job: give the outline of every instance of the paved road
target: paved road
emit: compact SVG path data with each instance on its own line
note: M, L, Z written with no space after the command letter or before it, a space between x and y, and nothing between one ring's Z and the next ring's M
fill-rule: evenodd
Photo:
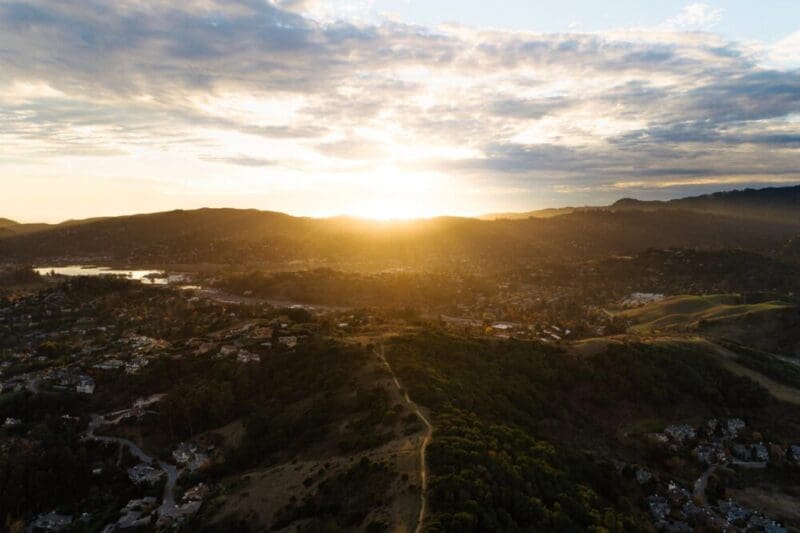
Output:
M705 492L706 492L707 484L710 476L716 469L718 465L711 465L701 476L695 483L693 492L694 498L699 506L704 508L708 508L708 503Z
M721 465L711 465L701 476L695 483L694 488L693 495L699 506L708 507L708 504L705 493L710 475ZM745 468L758 469L763 469L767 467L767 462L749 461L743 461L736 459L730 459L728 462L723 464L729 464Z
M420 481L421 485L420 500L420 508L417 525L414 533L422 533L423 527L427 511L427 474L426 451L433 434L433 426L415 403L411 399L406 389L402 387L396 375L385 357L383 344L381 346L381 352L375 352L389 371L396 386L399 391L403 391L403 396L406 403L411 410L423 423L426 427L426 432L420 447Z
M84 438L97 441L116 443L127 447L133 455L143 463L151 463L155 460L143 451L140 447L128 439L108 436L99 436L94 434L95 430L106 422L104 417L99 415L91 415L91 419L88 427L84 435ZM160 468L165 472L167 479L162 497L162 502L158 510L159 516L165 516L172 515L176 510L174 495L174 490L178 474L176 467L163 461L158 461Z

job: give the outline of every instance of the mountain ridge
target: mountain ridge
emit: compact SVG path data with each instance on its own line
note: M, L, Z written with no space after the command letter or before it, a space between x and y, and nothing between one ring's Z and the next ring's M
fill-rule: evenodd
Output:
M527 262L550 257L589 258L612 254L630 254L649 248L681 247L707 249L734 248L775 251L800 234L800 209L794 209L791 198L800 194L800 187L791 188L790 202L775 202L781 191L746 191L747 208L731 208L726 195L723 200L691 199L665 207L635 204L631 207L578 208L550 216L491 219L454 217L378 222L350 217L312 218L252 209L208 208L72 221L22 232L0 233L0 256L29 260L47 258L84 257L139 263L219 263L309 261L325 263L380 263L390 265L490 264L511 269ZM762 195L768 198L760 204L752 197ZM734 195L736 205L743 203Z
M643 209L674 208L711 211L725 211L738 210L740 215L758 217L759 213L753 211L756 207L767 210L766 215L784 215L791 216L794 210L796 216L800 217L800 185L793 186L735 189L666 200L644 200L628 197L622 198L609 205L549 208L523 212L515 212L493 213L482 215L478 218L489 220L503 219L544 218L578 211L632 209Z

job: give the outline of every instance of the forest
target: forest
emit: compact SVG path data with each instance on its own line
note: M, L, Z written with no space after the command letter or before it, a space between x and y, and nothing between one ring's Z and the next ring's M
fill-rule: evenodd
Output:
M431 450L431 531L542 530L577 531L614 531L647 529L648 518L640 513L645 493L632 479L616 475L610 459L633 462L664 453L641 442L627 442L619 439L618 426L657 419L680 420L736 415L764 421L761 430L775 439L800 437L800 413L796 407L776 403L758 384L725 371L713 358L699 350L634 343L610 347L603 353L588 359L535 343L466 339L434 334L422 334L398 339L390 344L386 353L413 396L430 409L436 431ZM781 425L770 423L775 412L783 412Z

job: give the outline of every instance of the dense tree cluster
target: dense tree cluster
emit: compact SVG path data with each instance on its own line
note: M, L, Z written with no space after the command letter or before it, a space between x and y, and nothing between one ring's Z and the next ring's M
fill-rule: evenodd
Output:
M0 286L20 285L34 283L40 280L40 275L29 265L6 268L0 268Z
M432 531L532 530L615 531L645 528L648 520L638 509L644 508L644 493L631 479L617 474L599 451L624 447L615 431L623 419L669 418L724 415L747 413L761 419L766 411L777 408L764 389L750 380L728 373L709 354L683 347L630 344L610 346L604 353L591 357L578 357L535 343L473 340L434 334L422 334L398 339L387 351L392 363L415 399L432 410L435 435L430 450ZM787 432L800 434L799 427L786 427ZM784 416L782 420L798 420L797 416Z
M489 294L493 289L490 281L469 277L455 279L451 276L434 273L384 273L372 274L348 272L321 268L316 270L267 273L255 271L247 274L234 274L218 278L217 285L227 290L241 294L245 292L266 298L319 304L399 308L419 306L432 307L452 305L456 302L466 304L479 294Z

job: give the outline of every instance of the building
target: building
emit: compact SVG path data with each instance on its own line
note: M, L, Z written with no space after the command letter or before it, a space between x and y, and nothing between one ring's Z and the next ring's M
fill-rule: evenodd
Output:
M297 344L297 337L295 336L281 336L278 340L279 343L287 347L292 348L296 346Z
M93 394L95 390L95 382L91 377L85 376L80 378L76 386L76 392L83 394Z
M163 474L162 471L146 464L141 463L128 470L129 479L137 484L143 484L147 483L152 484L157 482Z
M54 512L40 514L30 523L26 529L26 531L33 532L60 531L68 527L73 521L72 516L60 514L53 511Z

